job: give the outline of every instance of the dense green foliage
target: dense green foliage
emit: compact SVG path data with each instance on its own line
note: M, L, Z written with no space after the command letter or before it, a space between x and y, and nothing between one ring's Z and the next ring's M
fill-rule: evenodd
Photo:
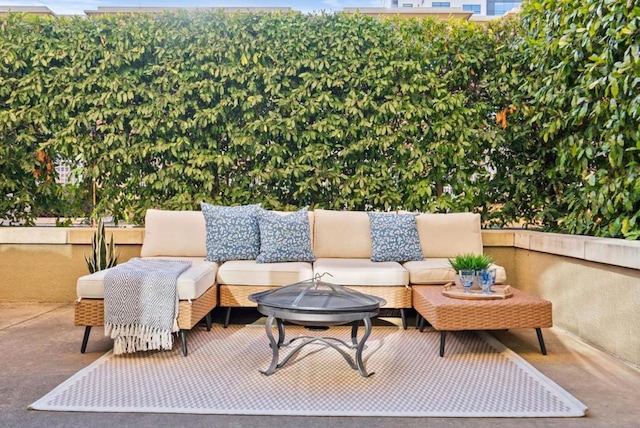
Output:
M98 195L95 213L112 213L116 218L139 221L148 207L195 208L200 200L229 204L256 202L278 209L304 205L354 209L467 210L484 205L483 183L487 181L495 125L490 116L496 110L485 94L497 66L492 58L498 45L494 34L466 24L450 24L431 21L401 23L349 16L176 14L160 16L108 17L97 20L57 19L22 20L12 17L5 23L2 49L6 54L2 100L8 107L1 120L5 140L27 139L52 158L68 160L83 166L78 177L81 187L97 183ZM441 190L448 184L456 198Z
M534 0L526 4L522 12L526 35L521 51L528 65L521 95L529 110L527 120L536 134L542 157L554 160L544 169L538 169L553 185L554 194L546 203L548 212L547 224L555 217L559 229L571 233L640 239L640 75L640 4L633 1L591 0Z
M583 122L573 122L573 95L579 93L547 76L562 59L542 50L553 48L544 29L559 20L537 6L549 1L535 1L528 6L524 33L519 20L502 20L485 27L465 22L422 20L400 21L343 15L180 13L157 15L111 16L87 19L8 16L0 22L0 195L0 218L31 220L44 210L67 216L113 215L117 221L141 222L147 208L196 209L201 200L221 204L262 203L266 208L289 209L301 206L356 209L442 211L480 211L488 224L504 224L520 221L577 233L638 237L638 179L615 172L607 176L598 129L618 132L623 153L611 167L637 173L638 52L630 52L630 81L620 77L615 96L608 88L607 99L627 100L625 117L614 123L611 115L587 113ZM76 165L75 184L64 189L53 180L53 162ZM621 202L614 187L606 196L612 208L598 205L599 189L627 181ZM562 67L578 86L584 63ZM622 46L634 42L636 31L615 40ZM594 227L582 227L588 207ZM586 175L579 157L587 157ZM534 15L549 18L535 22ZM619 220L619 229L608 226Z

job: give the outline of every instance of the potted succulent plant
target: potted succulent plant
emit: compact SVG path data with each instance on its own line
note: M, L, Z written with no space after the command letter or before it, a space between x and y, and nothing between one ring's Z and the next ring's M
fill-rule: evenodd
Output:
M456 286L462 287L459 277L460 270L472 270L477 271L490 268L494 261L490 256L483 254L478 254L469 253L457 255L452 259L448 259L451 268L456 272L455 280ZM473 288L479 288L479 284L475 283Z
M456 273L463 269L468 269L477 270L486 269L491 266L494 261L490 256L483 254L475 254L469 253L467 254L456 255L453 259L448 259L449 263Z
M112 233L109 243L107 242L104 224L102 219L99 219L97 225L92 241L92 251L89 258L85 254L85 259L89 272L92 273L117 265L119 254L116 254L113 235Z

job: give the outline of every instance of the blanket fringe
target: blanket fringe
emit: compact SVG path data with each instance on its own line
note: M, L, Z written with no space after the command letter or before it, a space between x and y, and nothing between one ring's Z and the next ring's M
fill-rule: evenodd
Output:
M173 336L171 330L163 330L158 328L135 324L127 325L118 325L107 323L105 326L105 335L114 339L114 344L113 353L117 355L125 353L132 353L137 351L158 350L171 350L173 346Z

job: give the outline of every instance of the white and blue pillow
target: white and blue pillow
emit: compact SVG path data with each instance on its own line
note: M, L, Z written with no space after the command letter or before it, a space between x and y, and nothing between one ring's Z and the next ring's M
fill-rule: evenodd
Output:
M293 213L284 215L261 209L258 219L260 234L260 252L256 259L256 263L299 262L312 262L316 260L312 249L311 236L307 207Z
M381 262L390 261L403 262L423 259L423 254L414 214L378 213L368 213L370 221L371 236L372 242L372 255L371 260L374 262Z
M206 231L206 238L207 260L219 263L231 260L254 260L260 254L260 234L257 216L261 209L259 204L236 206L218 206L202 202L201 207L205 219Z

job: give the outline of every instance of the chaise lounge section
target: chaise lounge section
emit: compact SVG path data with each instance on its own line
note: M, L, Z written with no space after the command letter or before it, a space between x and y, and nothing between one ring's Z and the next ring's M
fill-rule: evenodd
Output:
M177 321L180 332L183 353L186 357L188 352L186 332L194 328L198 322L204 318L209 331L211 327L211 311L218 305L218 290L215 282L219 264L205 261L205 229L204 220L201 213L196 211L175 211L147 210L145 222L145 236L141 250L141 257L192 261L192 265L177 278L177 291L179 302L179 309ZM86 327L80 352L85 352L92 327L104 326L104 278L107 270L102 270L79 278L76 286L78 298L75 305L75 325Z

